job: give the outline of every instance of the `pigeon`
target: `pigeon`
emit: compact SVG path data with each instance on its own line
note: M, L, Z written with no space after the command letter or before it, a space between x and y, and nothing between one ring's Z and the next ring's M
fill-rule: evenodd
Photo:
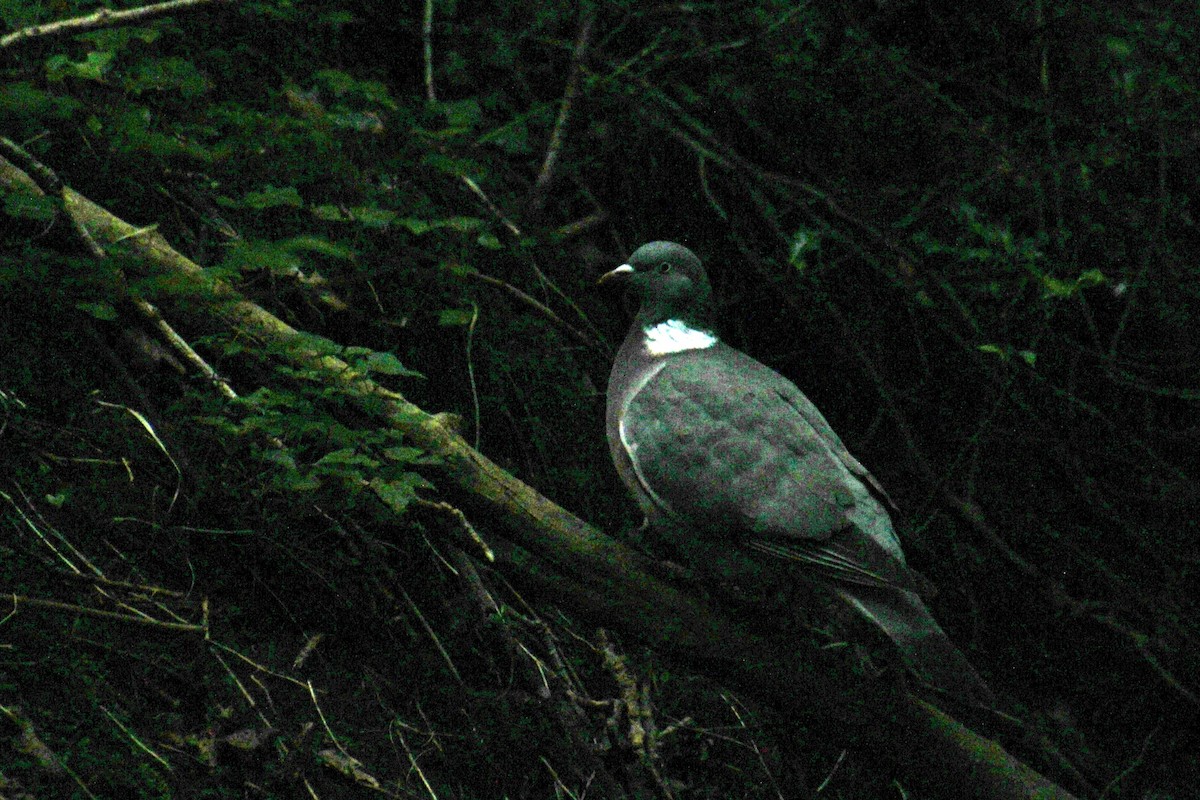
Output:
M710 324L711 287L699 257L680 244L658 240L639 247L625 263L601 277L601 284L624 286L641 304L614 362L606 395L606 435L617 472L645 515L648 528L673 531L686 542L693 573L741 581L780 572L826 586L891 640L907 668L925 684L970 702L994 706L994 694L936 622L918 594L925 580L907 566L878 482L849 451L819 411L793 383L760 362L722 342Z

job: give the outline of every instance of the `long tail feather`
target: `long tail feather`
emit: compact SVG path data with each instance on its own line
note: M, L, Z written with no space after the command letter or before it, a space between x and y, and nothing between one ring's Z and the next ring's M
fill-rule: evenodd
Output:
M888 589L858 586L851 587L841 586L837 591L844 600L875 625L894 643L906 665L916 676L934 687L990 707L995 705L994 694L933 618L924 604L914 592L900 589Z

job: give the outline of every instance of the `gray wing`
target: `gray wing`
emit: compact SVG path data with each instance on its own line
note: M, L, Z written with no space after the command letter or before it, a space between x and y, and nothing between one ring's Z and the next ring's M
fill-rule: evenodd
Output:
M632 398L618 422L620 440L642 490L662 516L675 518L709 536L734 538L751 549L782 559L797 561L835 580L870 585L905 586L911 585L887 514L839 454L845 449L819 413L790 382L754 360L727 348L716 358L713 350L681 355L665 366Z
M777 387L780 394L813 428L823 438L827 441L838 459L851 473L866 483L894 509L895 505L877 480L848 450L824 417L811 401L793 384L777 373L764 368L778 379ZM763 367L759 362L754 362L756 366Z

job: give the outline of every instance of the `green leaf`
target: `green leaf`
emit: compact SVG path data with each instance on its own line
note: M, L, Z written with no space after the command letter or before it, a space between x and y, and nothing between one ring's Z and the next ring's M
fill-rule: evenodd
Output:
M1134 49L1128 40L1113 36L1106 38L1105 45L1109 52L1118 58L1123 59L1132 54Z
M421 164L431 167L449 175L456 177L467 175L479 180L487 173L487 169L480 162L464 158L457 158L437 153L428 153L421 158Z
M69 96L60 96L43 91L27 81L20 81L6 84L0 88L0 118L31 118L36 119L47 117L66 119L82 106L81 102Z
M384 456L392 460L407 463L416 462L424 456L424 451L418 448L406 446L395 446L383 450Z
M303 235L284 240L279 243L282 248L289 252L307 251L352 262L358 256L351 247L333 242L324 237L312 235Z
M95 318L106 321L114 321L118 318L118 314L113 306L104 302L77 302L74 307L89 314Z
M317 461L315 465L346 465L363 466L373 468L378 466L379 462L350 448L345 448L328 453Z
M433 488L432 484L416 473L402 473L399 478L387 481L377 478L370 481L371 488L384 503L395 513L403 513L409 503L416 498L416 489Z
M405 368L396 356L390 352L380 351L373 351L366 358L355 360L355 365L367 371L387 375L421 377L420 373Z
M482 117L482 110L477 99L473 97L462 100L436 104L435 108L445 116L450 125L468 129L477 126Z
M45 67L48 80L52 82L58 82L70 77L74 77L103 83L105 74L115 55L112 51L95 51L89 53L83 61L73 62L67 56L60 54L48 58Z
M470 324L474 314L473 310L465 309L444 309L438 312L439 324L443 326L466 326Z
M139 62L124 78L123 84L127 90L135 94L140 94L147 91L174 91L186 99L193 99L207 92L211 86L210 82L191 62L179 57L157 59L150 59Z
M527 123L528 119L527 115L522 115L480 137L477 141L479 145L490 144L495 145L505 152L511 155L520 155L532 152L532 148L529 142L530 135Z
M486 249L495 250L503 249L503 245L499 239L494 233L486 232L481 234L476 240L478 244Z
M412 218L403 218L396 221L415 235L420 235L439 228L448 228L462 232L472 232L484 226L483 219L471 217L450 217L445 219L433 220L424 220Z
M269 185L262 190L249 192L241 200L241 207L260 210L279 206L302 207L303 202L296 188L291 186L283 187L276 187Z
M313 215L322 220L334 222L358 222L369 228L384 228L396 220L397 212L373 206L357 206L346 209L338 206L323 204L312 209Z
M1048 274L1043 274L1041 277L1044 293L1049 296L1062 297L1067 297L1074 293L1076 287L1074 283L1061 280Z
M160 37L160 31L153 28L135 27L131 26L97 30L81 34L75 37L80 40L89 42L98 50L107 50L116 51L126 48L131 41L137 40L149 45L154 42Z

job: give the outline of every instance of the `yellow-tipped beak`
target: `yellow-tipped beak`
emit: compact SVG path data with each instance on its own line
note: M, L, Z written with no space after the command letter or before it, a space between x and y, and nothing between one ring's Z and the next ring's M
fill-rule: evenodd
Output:
M634 268L628 264L623 264L602 275L597 281L597 285L602 285L611 280L627 274L635 272Z

